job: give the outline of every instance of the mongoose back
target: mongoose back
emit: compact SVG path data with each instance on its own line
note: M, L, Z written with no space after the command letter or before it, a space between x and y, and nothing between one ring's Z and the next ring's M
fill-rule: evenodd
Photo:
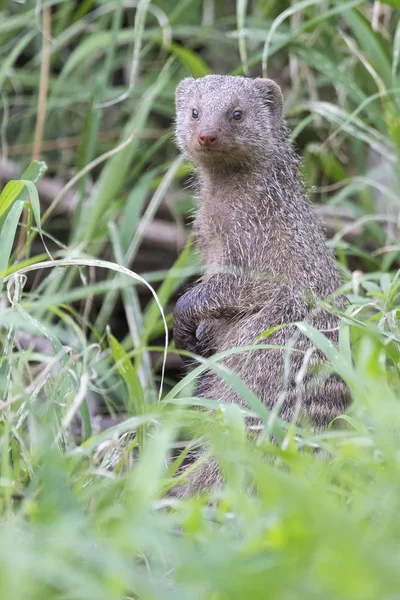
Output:
M339 323L336 317L317 307L318 301L333 294L342 283L333 258L327 247L321 226L305 192L299 173L299 158L288 141L289 131L283 118L283 102L280 87L270 79L209 75L199 79L187 78L176 89L176 136L178 147L197 168L197 190L199 205L195 220L195 233L206 271L199 282L178 300L174 313L174 337L177 348L194 351L204 356L236 347L253 345L260 334L274 327L306 320L337 344ZM282 347L291 345L289 377L285 371L285 349L262 349L244 353L235 353L224 361L258 396L270 409L277 401L281 403L280 416L287 420L297 420L303 413L319 429L326 427L330 421L344 411L349 402L349 389L338 376L322 374L323 356L294 325L277 329L263 342ZM212 371L207 371L199 380L197 394L206 398L243 404L233 389ZM191 482L191 491L214 484L220 479L214 464L210 463Z

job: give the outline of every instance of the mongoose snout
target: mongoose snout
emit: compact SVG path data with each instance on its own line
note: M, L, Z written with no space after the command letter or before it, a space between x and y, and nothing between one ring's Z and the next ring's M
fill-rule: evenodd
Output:
M206 147L213 147L216 145L217 139L217 134L214 132L210 132L206 130L201 132L198 137L198 141L201 146Z

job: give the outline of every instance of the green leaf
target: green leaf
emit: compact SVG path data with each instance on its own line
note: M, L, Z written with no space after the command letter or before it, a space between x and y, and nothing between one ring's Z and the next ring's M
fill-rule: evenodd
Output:
M85 436L86 439L89 439L92 435L93 434L91 421L89 409L87 400L85 399L81 404L79 409L83 424L84 428Z
M162 305L165 306L173 294L186 279L188 275L185 268L193 265L195 250L189 241L184 249L169 271L167 276L161 285L157 292L158 298ZM143 345L146 345L148 341L151 337L154 329L158 326L159 311L156 303L153 299L149 304L145 313L145 320L142 338Z
M347 415L341 415L337 417L329 424L328 429L332 429L334 424L335 423L339 422L343 422L347 423L356 431L365 435L368 431L367 427L366 427L359 421Z
M125 351L113 335L107 329L107 335L117 369L126 384L129 399L127 409L129 413L133 410L136 416L144 415L145 411L145 401L144 394L137 372L133 367L131 362ZM139 447L143 449L144 435L144 431L142 427L137 431Z
M345 180L347 178L347 174L341 163L330 149L325 146L313 143L308 145L307 152L311 154L310 162L316 162L316 157L321 162L321 169L324 174L335 181Z
M113 37L112 32L104 31L106 32L93 33L79 44L70 55L64 65L57 84L57 88L61 87L61 82L67 80L70 75L77 70L82 69L88 69L92 64L93 60L98 58L101 53L106 50L112 41ZM118 40L118 45L129 43L132 38L132 34L130 30L121 31Z
M268 337L274 333L291 325L292 324L282 324L271 327L267 330L263 331L262 333L257 336L255 341L257 342L264 339Z
M28 182L36 183L42 178L47 169L47 166L45 162L32 161L24 172L22 176L21 180L13 180L7 183L0 195L0 219L10 207L12 203L18 199L22 200L26 200L29 194L33 195L36 212L35 217L39 216L37 220L38 226L40 227L40 208L36 188L31 188Z
M400 8L400 0L381 0L381 3L384 4L391 6L395 8Z
M397 24L393 42L393 48L392 71L392 78L395 79L397 72L400 56L400 20ZM400 4L400 0L399 0L399 4Z
M137 373L136 373L128 356L125 351L113 335L108 331L107 335L116 365L119 373L126 383L130 401L135 410L136 415L140 415L144 413L144 394Z
M380 278L380 285L382 290L384 294L388 297L391 290L392 284L390 275L387 273L383 273Z
M310 110L320 115L331 123L337 126L342 130L347 132L351 136L369 145L379 153L388 156L393 156L393 152L390 144L387 138L374 128L370 126L364 121L352 114L350 114L337 105L329 102L319 101L310 101L305 104Z
M156 498L161 493L163 479L166 469L166 460L170 446L173 440L174 428L172 425L167 426L164 422L163 427L158 428L155 435L150 438L148 443L138 462L135 467L133 475L133 490L135 497L135 511L138 510L140 515L141 509L146 510L151 506Z
M388 132L397 156L398 164L400 164L400 118L399 112L390 97L387 96L382 98L383 110L385 120L387 127ZM399 175L398 179L399 183L400 181Z
M137 139L108 160L102 171L95 190L90 200L83 205L80 221L73 233L72 242L77 243L84 241L91 241L98 231L100 223L104 220L104 216L110 205L118 195L122 187L134 156L137 150ZM147 90L135 115L126 124L122 138L127 139L136 130L138 138L146 121L154 100L159 94L168 81L171 73L172 61L167 61L158 76L156 82Z
M193 370L176 384L172 391L167 393L163 400L163 404L178 396L180 392L186 388L190 383L194 382L199 375L205 371L211 370L217 373L246 403L254 412L254 413L268 425L268 430L274 437L277 441L281 442L284 437L283 421L277 417L271 420L271 411L266 407L252 390L230 369L222 362L224 358L236 354L246 353L250 350L254 350L255 345L237 348L215 354L207 360L197 356L197 359L201 364ZM276 345L260 344L256 346L258 350L269 349L284 348ZM214 407L218 409L218 405L213 399ZM181 353L190 356L194 356L188 353Z
M188 48L181 46L177 44L171 44L169 48L178 58L182 64L186 67L190 74L194 77L202 77L210 73L210 70L206 62L197 54Z
M392 82L391 67L389 57L384 48L382 43L380 34L372 30L370 22L354 10L343 12L343 18L347 23L366 57L371 64L385 83L386 87L389 88Z
M156 169L152 169L141 176L129 194L126 204L121 215L119 230L120 230L120 238L123 251L126 252L132 239L133 232L136 231L137 226L142 213L144 204L146 200L151 185L156 173Z
M0 66L0 90L4 87L4 83L8 75L9 71L17 60L20 55L26 47L37 34L39 29L34 28L21 38L11 51L4 59L3 57Z
M338 349L326 336L306 322L300 322L296 324L299 330L307 336L315 345L320 350L321 350L337 373L349 383L356 384L355 375L351 363L341 354L340 354Z
M77 6L76 12L74 13L73 18L74 21L78 21L87 14L95 3L95 0L82 0Z
M24 206L24 200L17 200L13 205L5 221L0 234L0 289L1 289L11 253L18 225Z

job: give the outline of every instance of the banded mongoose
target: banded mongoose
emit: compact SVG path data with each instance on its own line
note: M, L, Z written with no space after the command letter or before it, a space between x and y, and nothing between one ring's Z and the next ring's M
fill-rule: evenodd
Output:
M178 86L176 92L176 138L178 147L197 168L197 191L199 206L195 220L195 234L206 271L200 282L179 298L174 311L173 328L176 347L206 356L235 347L252 345L261 333L276 326L306 320L337 344L339 319L316 307L317 301L333 294L342 283L332 256L326 245L322 228L305 192L299 172L300 159L288 141L289 131L283 117L283 101L280 87L270 79L209 75L200 79L186 78ZM287 347L291 342L298 351L291 352L289 377L284 377L285 350L253 350L249 361L249 352L233 354L224 361L258 396L268 408L284 398L279 415L286 420L298 419L299 408L318 429L325 428L329 422L344 411L350 400L347 385L336 375L321 375L324 358L318 350L306 352L313 344L292 325L276 331L262 342ZM232 388L210 369L198 381L197 396L220 401L243 403ZM214 482L215 466L198 475L198 481L192 484L193 491Z

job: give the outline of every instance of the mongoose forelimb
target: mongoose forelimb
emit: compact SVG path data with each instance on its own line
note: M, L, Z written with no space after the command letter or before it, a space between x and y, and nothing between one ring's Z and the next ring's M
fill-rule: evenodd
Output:
M176 89L176 136L178 147L197 168L197 187L199 206L195 221L197 243L205 266L205 273L199 282L178 300L174 313L174 339L178 349L194 351L203 356L242 346L251 346L263 332L279 325L290 324L274 332L264 342L278 346L291 346L289 378L284 376L285 351L281 349L255 350L250 353L234 353L224 361L259 397L269 409L285 394L279 415L288 421L297 419L302 412L315 427L321 429L345 410L350 400L349 391L342 379L335 374L323 375L324 357L312 344L306 336L299 334L293 323L305 320L325 334L334 344L338 343L338 318L318 307L318 301L332 296L342 283L333 258L326 245L322 228L305 192L299 172L300 159L288 141L289 131L283 118L283 101L280 87L270 79L209 75L200 79L186 78ZM234 390L212 371L207 371L198 382L197 395L214 400L244 404ZM201 472L192 480L190 490L194 492L212 483L209 464L202 477ZM215 482L222 480L215 469ZM343 298L335 301L343 306Z

